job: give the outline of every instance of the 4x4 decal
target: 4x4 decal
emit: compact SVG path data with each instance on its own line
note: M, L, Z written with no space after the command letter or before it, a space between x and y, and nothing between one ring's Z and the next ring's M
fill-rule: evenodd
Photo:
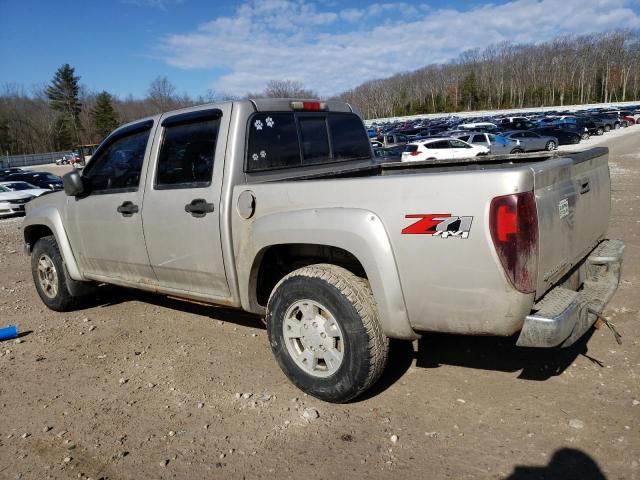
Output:
M421 234L441 237L446 238L450 237L466 239L468 238L473 218L472 216L453 216L450 214L409 214L404 217L408 219L420 219L403 229L401 234Z

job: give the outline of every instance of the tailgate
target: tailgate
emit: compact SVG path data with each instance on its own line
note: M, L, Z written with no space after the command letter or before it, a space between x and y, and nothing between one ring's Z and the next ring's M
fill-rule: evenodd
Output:
M610 182L608 162L608 148L597 148L586 152L548 160L532 166L534 173L534 185L538 215L539 238L538 276L536 290L536 298L541 297L548 290L589 252L606 233L610 212Z

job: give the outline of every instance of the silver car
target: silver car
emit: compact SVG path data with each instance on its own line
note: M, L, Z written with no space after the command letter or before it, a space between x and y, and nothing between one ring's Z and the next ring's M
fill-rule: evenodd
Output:
M559 142L556 137L548 136L544 136L534 132L528 131L511 131L503 133L503 136L507 138L518 142L521 148L526 152L545 150L550 151L557 149Z
M519 144L519 143L503 136L490 133L476 132L472 132L470 133L457 133L454 137L476 146L484 146L490 148L490 155L502 155L523 153L524 149Z

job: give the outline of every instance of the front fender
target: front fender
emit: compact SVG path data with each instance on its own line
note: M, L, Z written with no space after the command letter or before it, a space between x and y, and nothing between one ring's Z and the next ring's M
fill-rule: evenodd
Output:
M388 337L404 339L415 339L419 337L411 328L393 253L385 227L378 216L368 210L343 208L328 208L326 209L312 209L269 214L257 219L250 224L247 234L241 236L239 252L239 283L242 287L240 292L242 305L246 310L257 311L261 308L250 293L251 277L254 270L254 260L260 256L261 252L271 246L285 244L316 244L340 248L354 255L363 266L371 286L377 306L379 317L383 331Z
M35 207L29 211L22 224L25 242L28 242L28 231L30 227L45 226L53 233L59 248L67 270L68 275L71 279L80 281L85 279L81 274L76 261L65 229L62 220L59 210L55 206L49 205L44 205L39 207ZM31 244L28 248L32 248Z

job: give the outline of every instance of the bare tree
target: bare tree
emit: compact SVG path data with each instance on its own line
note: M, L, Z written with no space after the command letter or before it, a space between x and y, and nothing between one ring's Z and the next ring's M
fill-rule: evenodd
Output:
M160 113L170 109L176 104L176 88L169 80L166 76L157 76L151 83L147 92L147 97L154 109L153 113Z

